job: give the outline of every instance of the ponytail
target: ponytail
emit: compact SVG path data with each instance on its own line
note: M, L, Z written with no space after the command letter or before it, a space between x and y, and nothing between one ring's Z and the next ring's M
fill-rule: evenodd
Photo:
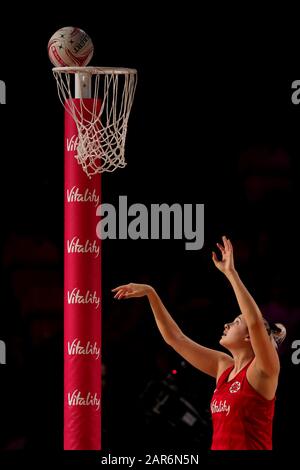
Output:
M276 323L272 325L271 326L271 335L275 342L276 346L276 347L280 346L285 339L286 337L286 329L284 325L280 323Z
M263 318L266 329L273 342L275 347L277 348L281 345L284 340L286 336L286 329L283 324L279 323L270 323L264 318Z

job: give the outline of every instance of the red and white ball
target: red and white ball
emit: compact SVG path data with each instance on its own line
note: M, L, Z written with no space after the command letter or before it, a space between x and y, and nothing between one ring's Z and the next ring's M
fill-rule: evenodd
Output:
M86 66L90 61L93 55L94 49L91 38L81 29L73 27L64 27L55 32L50 39L48 45L48 51L49 57L53 65L57 67L64 66Z

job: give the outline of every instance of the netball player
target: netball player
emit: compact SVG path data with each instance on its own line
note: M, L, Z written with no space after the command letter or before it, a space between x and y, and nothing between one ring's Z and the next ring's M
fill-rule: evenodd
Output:
M280 369L280 365L277 347L284 340L286 332L282 324L271 324L267 322L253 298L241 280L234 266L233 248L229 239L223 236L223 244L217 243L221 256L221 261L213 251L212 258L215 265L226 277L234 291L241 312L230 322L225 324L220 344L228 353L204 347L186 336L172 318L152 286L141 284L129 284L120 286L114 289L116 299L123 299L146 296L150 303L159 330L165 341L189 363L216 380L216 385L211 402L211 408L213 428L212 450L272 450L272 425L274 413L275 399Z

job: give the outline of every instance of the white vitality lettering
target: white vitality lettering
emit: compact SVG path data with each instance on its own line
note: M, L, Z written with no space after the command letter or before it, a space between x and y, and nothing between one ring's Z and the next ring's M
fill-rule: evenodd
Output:
M92 243L90 240L86 240L85 243L81 243L79 237L73 237L72 240L67 240L67 252L70 253L84 253L95 254L95 258L99 257L100 249L100 248L95 239Z
M100 355L100 347L99 347L97 342L91 343L89 340L86 344L82 344L80 340L77 338L72 341L72 342L68 341L67 345L68 349L68 354L71 355L90 355L95 356L95 359L99 359Z
M78 141L78 136L73 135L70 139L68 137L66 142L67 150L68 152L72 151L76 151L78 146L79 140Z
M87 188L84 192L80 192L79 188L75 186L74 186L70 189L71 190L67 189L67 199L68 203L81 202L90 202L94 203L95 207L99 205L100 198L99 194L97 194L95 189L94 188L92 192Z
M68 393L68 405L71 406L95 406L97 411L98 410L100 409L100 398L98 398L98 396L97 392L93 394L89 392L88 392L86 396L83 396L81 392L77 389L72 392L73 393Z
M230 405L226 403L226 400L218 402L216 401L218 400L214 400L211 405L211 412L214 413L226 413L226 415L227 417L230 412Z
M96 291L92 292L88 290L85 294L81 293L79 288L75 288L71 291L68 291L67 294L68 304L95 304L95 308L98 308L100 304L100 297L98 297Z

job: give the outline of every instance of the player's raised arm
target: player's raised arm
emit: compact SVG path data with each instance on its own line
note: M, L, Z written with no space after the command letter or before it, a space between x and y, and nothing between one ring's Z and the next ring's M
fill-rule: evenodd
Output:
M268 376L278 375L280 366L278 355L271 336L269 335L266 327L266 323L258 306L253 298L241 280L236 270L234 265L233 248L231 242L227 237L223 236L223 245L217 244L222 256L220 261L214 252L212 255L215 266L227 277L233 289L242 314L247 326L249 332L251 343L255 356L255 367L257 371Z

